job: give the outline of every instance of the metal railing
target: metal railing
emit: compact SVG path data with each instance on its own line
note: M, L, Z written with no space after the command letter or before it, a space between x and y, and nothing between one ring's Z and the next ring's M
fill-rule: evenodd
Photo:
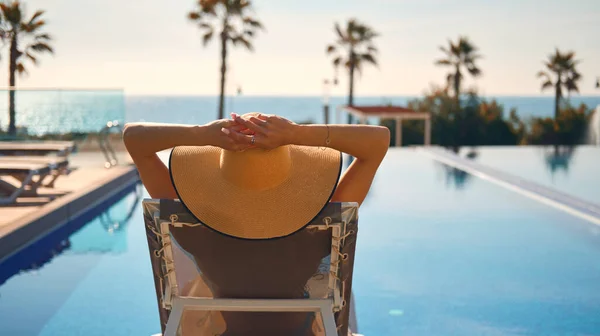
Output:
M99 146L105 157L105 168L109 169L110 168L118 164L118 160L109 138L110 133L115 129L122 133L123 128L117 119L113 121L108 121L104 127L100 131L98 135L98 140Z

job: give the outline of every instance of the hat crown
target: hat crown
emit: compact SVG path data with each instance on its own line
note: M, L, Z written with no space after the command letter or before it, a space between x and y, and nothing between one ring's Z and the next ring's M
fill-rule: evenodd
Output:
M291 168L291 158L289 146L282 146L271 150L267 150L256 148L251 149L241 152L222 150L220 158L220 168L223 177L231 183L241 188L250 190L261 191L273 188L284 182L289 176Z

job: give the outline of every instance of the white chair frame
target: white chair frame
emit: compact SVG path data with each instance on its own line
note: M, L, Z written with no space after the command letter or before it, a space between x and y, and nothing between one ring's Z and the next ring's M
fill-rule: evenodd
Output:
M321 299L223 299L184 297L180 296L176 278L170 231L170 226L181 227L186 223L179 223L177 215L170 215L170 221L160 220L160 215L157 210L153 216L161 235L161 245L166 275L161 302L164 309L171 310L166 326L164 336L176 336L184 310L217 311L268 312L314 312L321 315L326 336L337 336L337 328L334 313L341 310L346 304L342 297L343 290L340 285L339 276L339 265L340 256L338 251L346 236L346 222L332 223L331 217L324 217L324 224L314 225L309 225L308 228L323 230L331 229L332 237L329 284L329 298Z

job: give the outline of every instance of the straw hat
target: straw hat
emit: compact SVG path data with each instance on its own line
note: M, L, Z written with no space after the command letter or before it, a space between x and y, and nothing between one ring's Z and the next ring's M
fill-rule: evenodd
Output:
M287 236L303 228L311 222L327 204L335 189L341 170L341 153L333 149L291 145L287 145L270 150L252 149L241 152L234 152L211 146L183 146L174 148L171 153L169 165L172 182L179 198L184 205L201 223L223 234L244 239L267 239Z

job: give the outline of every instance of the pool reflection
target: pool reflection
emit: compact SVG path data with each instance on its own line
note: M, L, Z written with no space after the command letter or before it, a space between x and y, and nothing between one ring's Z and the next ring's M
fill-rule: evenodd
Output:
M548 170L552 176L559 171L562 171L566 174L568 174L570 164L575 153L575 147L567 146L552 146L554 147L544 148L544 159Z
M65 254L89 254L122 253L126 250L126 227L134 213L139 210L139 206L143 193L141 185L137 184L131 188L126 189L121 195L117 195L106 208L91 211L82 218L69 222L15 254L9 257L0 263L0 286L15 275L24 272L36 271L52 261L56 257ZM113 220L112 213L126 213L120 220ZM128 209L127 213L123 209Z
M434 163L441 167L445 174L445 186L448 188L462 189L466 188L469 182L473 177L473 176L461 170L446 164L439 162ZM468 148L463 148L462 151L466 153L461 155L461 150L460 146L455 148L447 148L456 154L464 157L471 160L476 160L478 153L475 147Z

